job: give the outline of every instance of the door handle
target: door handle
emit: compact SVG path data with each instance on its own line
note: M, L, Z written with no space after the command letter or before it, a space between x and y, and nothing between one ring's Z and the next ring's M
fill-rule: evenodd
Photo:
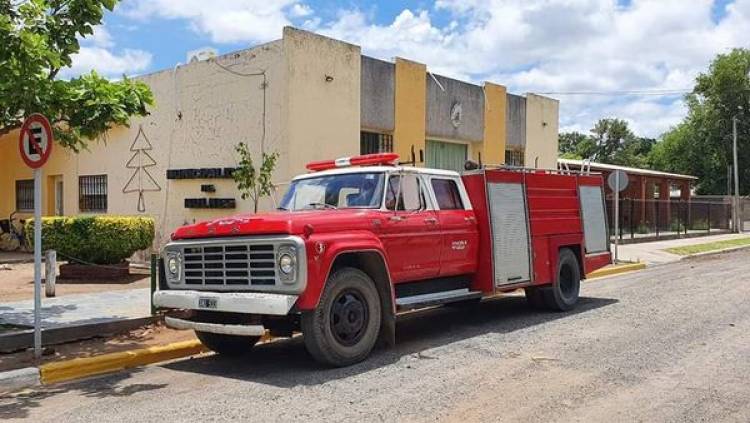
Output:
M389 217L390 222L391 221L398 222L403 220L404 219L402 216L394 215L393 215Z
M476 218L474 217L468 216L463 219L467 222L475 222L476 220Z
M435 224L437 223L437 219L433 217L429 217L431 218L426 218L425 217L424 222L430 224Z

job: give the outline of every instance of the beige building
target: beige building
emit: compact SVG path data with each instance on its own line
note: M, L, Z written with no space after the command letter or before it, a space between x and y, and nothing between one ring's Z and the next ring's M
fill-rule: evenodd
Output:
M152 88L156 103L148 117L133 119L129 128L111 130L103 141L91 143L89 150L76 155L58 146L44 169L43 213L47 215L69 215L95 213L154 216L157 223L157 245L165 241L177 226L212 217L253 210L251 202L240 199L230 174L238 159L233 147L240 142L248 143L258 160L262 151L280 154L273 180L279 185L278 198L283 194L284 184L303 171L306 162L381 151L396 151L404 161L415 160L415 165L458 169L468 157L490 164L511 164L554 169L557 158L558 102L538 95L517 96L507 93L505 87L488 82L480 86L432 74L426 65L399 58L390 63L362 55L358 46L292 28L285 28L282 39L245 50L138 77ZM30 170L25 167L18 154L17 131L0 138L0 220L16 211L21 218L29 215L34 204ZM262 209L273 208L273 199L263 199Z

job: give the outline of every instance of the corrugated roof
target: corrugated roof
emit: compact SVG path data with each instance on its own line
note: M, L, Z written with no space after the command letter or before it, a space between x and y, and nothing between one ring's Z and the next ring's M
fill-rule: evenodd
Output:
M665 177L677 179L684 179L697 180L697 177L690 175L678 174L645 169L636 168L616 165L594 162L590 162L591 170L621 170L630 174ZM558 163L573 166L582 167L584 160L568 159L560 159L558 159Z

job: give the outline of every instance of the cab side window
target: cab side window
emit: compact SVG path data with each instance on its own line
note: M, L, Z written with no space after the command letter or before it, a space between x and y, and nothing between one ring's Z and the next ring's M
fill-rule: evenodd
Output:
M432 178L431 183L439 209L442 210L463 210L464 206L455 180L449 179L442 179Z
M411 211L416 211L424 209L426 204L419 178L415 175L408 175L394 175L390 176L388 184L385 205L388 210ZM398 195L398 203L396 198Z

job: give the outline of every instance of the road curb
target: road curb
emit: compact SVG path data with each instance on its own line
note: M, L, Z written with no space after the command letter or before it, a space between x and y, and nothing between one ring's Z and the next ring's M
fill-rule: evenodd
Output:
M160 346L101 355L93 357L80 358L50 363L39 366L40 379L42 384L58 383L91 376L114 372L134 367L195 355L208 351L198 340L191 340Z
M635 271L642 270L647 267L645 263L630 263L626 264L620 264L606 267L599 269L587 274L587 279L596 279L604 277Z
M41 383L39 370L35 366L2 372L0 372L0 393L8 393L39 385Z

